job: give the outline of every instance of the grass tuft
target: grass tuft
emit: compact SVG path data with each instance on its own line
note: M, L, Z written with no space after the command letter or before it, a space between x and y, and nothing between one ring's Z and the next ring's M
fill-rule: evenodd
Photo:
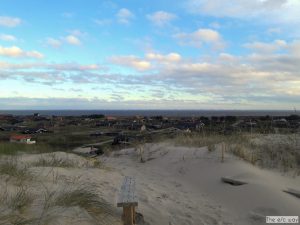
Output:
M40 157L38 161L34 163L33 162L33 166L40 167L54 167L71 168L75 168L79 166L73 161L69 159L59 158L54 154L53 154L49 156L51 157L49 158L45 158L44 156Z
M191 147L199 147L208 146L208 151L214 151L216 144L225 143L227 151L237 156L246 161L264 168L272 168L281 170L282 172L295 171L297 175L299 175L300 167L300 135L272 135L250 134L245 133L241 134L226 135L212 134L206 135L194 133L190 134L181 134L174 138L173 141L176 145Z
M27 166L22 166L18 164L18 160L16 158L12 158L12 157L10 158L5 160L1 162L0 163L0 174L8 175L11 178L16 178L16 180L20 183L27 179L30 179L32 176Z
M30 194L26 188L26 187L23 186L17 189L16 193L9 197L9 199L7 203L10 209L15 210L21 211L25 209L33 202L33 198L31 194Z
M58 190L49 192L49 191L45 194L44 215L50 208L57 207L66 208L79 207L85 210L94 220L95 224L115 224L112 222L118 220L114 208L97 194L95 192L93 188L87 185L83 185L75 188L67 188L62 190Z

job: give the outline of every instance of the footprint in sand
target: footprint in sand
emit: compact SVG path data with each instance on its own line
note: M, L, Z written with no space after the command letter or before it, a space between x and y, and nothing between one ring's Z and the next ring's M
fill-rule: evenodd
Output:
M183 175L186 174L186 169L185 171L184 167L180 167L178 171L179 173Z
M168 199L169 197L166 193L162 193L164 194L161 194L161 196L157 196L156 198L161 201L164 200Z
M168 197L169 196L165 193L164 193L160 196L164 199L167 199Z

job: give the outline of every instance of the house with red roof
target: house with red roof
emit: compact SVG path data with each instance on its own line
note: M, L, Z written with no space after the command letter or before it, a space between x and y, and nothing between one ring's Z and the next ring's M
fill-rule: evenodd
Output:
M11 143L15 143L30 144L34 144L37 142L30 139L33 138L29 135L11 135L10 140Z

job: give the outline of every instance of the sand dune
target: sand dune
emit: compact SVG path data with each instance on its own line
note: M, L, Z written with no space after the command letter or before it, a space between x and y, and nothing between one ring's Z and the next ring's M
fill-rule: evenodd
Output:
M145 144L142 152L131 148L115 151L109 156L101 156L95 159L89 159L73 154L60 152L44 154L26 154L8 157L2 156L0 162L2 171L0 182L0 225L14 224L12 220L16 219L28 224L59 224L64 225L121 224L121 217L122 209L116 207L117 196L124 176L131 176L136 178L136 189L139 200L138 212L142 213L146 225L227 225L231 224L240 225L265 224L265 215L300 215L300 199L282 191L287 188L299 190L300 184L300 179L274 172L260 169L229 154L225 154L225 160L221 164L221 154L218 148L214 151L208 151L207 147L197 148L175 147L168 143L160 144ZM220 177L226 177L243 181L248 184L235 186L222 182ZM7 161L11 166L19 168L16 174L5 174L4 165ZM16 196L23 201L23 205L15 204L14 200ZM16 195L19 191L23 195ZM80 197L80 201L75 200Z
M123 176L128 175L136 177L137 181L137 191L140 198L139 211L143 213L146 221L152 224L171 224L176 225L193 224L197 225L206 224L265 224L265 215L300 215L300 200L282 191L286 187L300 189L300 179L284 176L278 173L257 168L230 155L226 155L224 164L220 162L220 151L208 152L206 148L195 148L173 147L167 144L149 144L144 147L143 157L145 162L141 164L138 152L133 149L126 149L115 153L115 157L108 157L101 159L108 165L119 171ZM248 183L240 186L233 186L220 181L224 176L242 180Z

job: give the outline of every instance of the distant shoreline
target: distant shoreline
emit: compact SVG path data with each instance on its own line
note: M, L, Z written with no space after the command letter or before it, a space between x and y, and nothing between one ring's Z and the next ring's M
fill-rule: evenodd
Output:
M11 114L17 116L27 115L31 115L35 113L39 113L42 115L49 116L53 115L58 116L78 116L95 114L99 114L115 116L137 116L135 115L144 116L179 116L183 117L188 116L186 117L197 116L209 116L207 117L214 116L267 116L265 115L274 116L288 116L292 114L300 115L300 113L293 110L0 110L0 115L7 114Z

